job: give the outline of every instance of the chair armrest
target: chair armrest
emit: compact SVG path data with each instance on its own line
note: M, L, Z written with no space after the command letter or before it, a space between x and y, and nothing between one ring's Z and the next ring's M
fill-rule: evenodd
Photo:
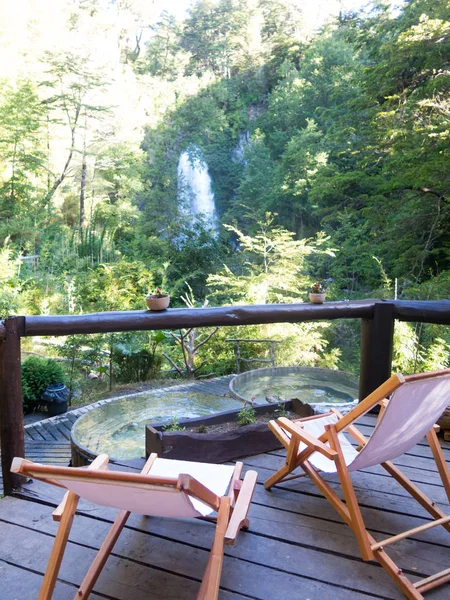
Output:
M297 437L310 448L322 454L332 461L337 456L337 452L332 449L321 441L308 433L300 426L284 417L280 417L276 422L284 429L288 431L293 435Z
M178 477L177 488L181 491L200 500L205 504L217 511L219 510L220 502L220 497L218 496L208 488L192 476L187 474L182 474L180 473Z
M108 468L109 456L106 454L99 454L96 458L87 468L89 470L104 470ZM59 522L61 521L62 515L66 507L70 492L68 490L65 494L60 504L56 507L52 513L52 517L54 521Z
M268 422L268 427L286 449L290 446L291 436L286 433L277 423L275 419Z
M243 482L236 501L232 515L229 521L225 536L225 543L228 545L234 545L237 536L241 528L245 525L249 508L257 481L257 471L248 471L245 475Z

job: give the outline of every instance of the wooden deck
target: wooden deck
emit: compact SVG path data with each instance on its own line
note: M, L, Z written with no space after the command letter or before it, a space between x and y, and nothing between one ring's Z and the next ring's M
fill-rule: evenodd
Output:
M220 600L359 600L372 598L399 599L403 597L378 563L363 563L353 535L309 480L301 479L283 484L268 493L261 483L281 465L283 450L246 458L245 465L259 471L259 481L250 512L251 530L241 533L235 547L226 547ZM187 600L196 598L215 528L209 523L150 518L132 515L91 597L113 600ZM0 596L2 600L30 600L36 598L56 528L51 518L51 511L63 494L58 489L38 482L30 482L17 496L0 499ZM373 467L353 475L366 522L377 539L398 533L403 528L423 524L429 517L381 468ZM82 503L75 521L54 598L60 600L72 598L114 517L114 511ZM450 565L450 535L440 528L425 532L410 540L405 540L392 547L391 555L411 578L429 575ZM427 444L423 442L395 463L446 511L450 509ZM450 583L428 594L427 599L443 600L450 597ZM374 417L366 416L360 421L363 432L369 434L374 425ZM446 457L450 462L450 444L442 442Z

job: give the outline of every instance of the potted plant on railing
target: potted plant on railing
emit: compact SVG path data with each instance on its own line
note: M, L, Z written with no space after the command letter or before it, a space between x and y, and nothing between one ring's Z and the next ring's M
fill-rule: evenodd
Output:
M324 303L326 296L326 288L325 284L321 281L316 281L311 287L309 298L312 303Z
M162 292L160 288L157 288L155 294L149 294L146 298L146 303L149 309L153 311L159 311L167 309L169 305L170 301L170 297L168 293Z

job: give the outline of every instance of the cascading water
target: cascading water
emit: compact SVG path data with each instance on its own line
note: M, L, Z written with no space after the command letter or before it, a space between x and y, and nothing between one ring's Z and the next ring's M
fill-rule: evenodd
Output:
M251 142L250 131L245 132L240 134L238 141L236 145L232 151L232 158L233 162L242 163L243 165L247 165L247 161L245 158L245 153L246 149L251 147Z
M186 212L194 217L199 216L203 216L210 229L216 233L218 232L217 218L214 197L211 187L211 180L206 162L198 157L199 151L195 146L190 154L187 150L182 152L179 159L177 172L178 178L178 199L182 207Z

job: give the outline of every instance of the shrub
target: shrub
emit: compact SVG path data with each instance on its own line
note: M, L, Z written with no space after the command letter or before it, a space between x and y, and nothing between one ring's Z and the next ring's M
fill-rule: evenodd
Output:
M245 406L238 412L237 419L240 426L243 426L256 423L256 413L255 409L251 406Z
M175 415L172 419L172 422L168 424L163 426L162 429L164 432L168 432L183 431L187 428L180 426L178 418Z
M55 360L50 358L47 359L36 356L31 356L22 363L22 385L24 413L32 412L40 403L40 397L48 385L59 383L64 383L65 378L63 366Z

